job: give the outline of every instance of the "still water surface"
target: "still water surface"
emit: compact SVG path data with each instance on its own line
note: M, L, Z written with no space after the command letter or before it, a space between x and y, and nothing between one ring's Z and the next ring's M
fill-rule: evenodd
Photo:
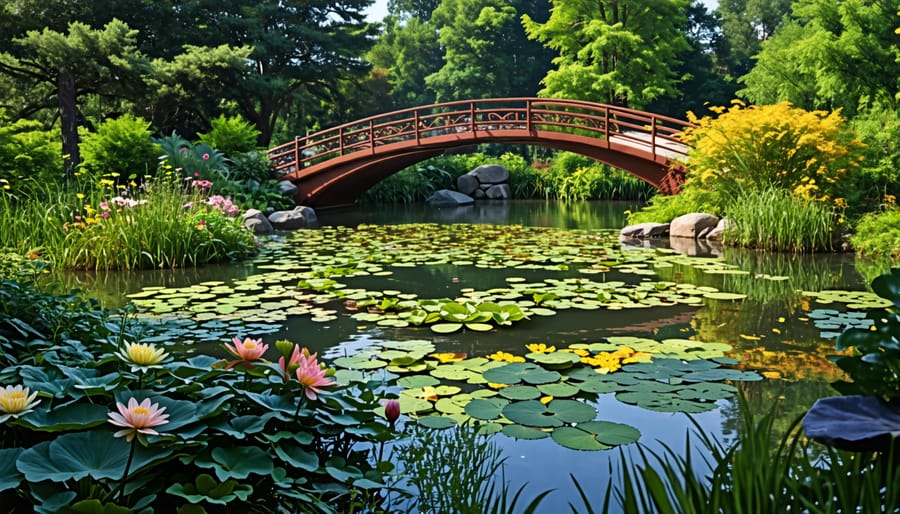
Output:
M783 401L778 428L783 430L817 398L833 394L827 384L839 376L826 357L833 348L833 333L815 326L815 315L824 308L847 310L842 306L821 305L801 292L829 289L865 290L867 281L857 270L852 256L838 254L795 256L720 249L708 259L722 259L752 273L748 275L708 275L687 270L659 269L654 280L685 281L749 295L742 302L711 302L701 306L593 311L569 310L552 317L538 317L501 330L438 335L421 328L394 329L363 325L345 316L328 323L314 323L306 316L288 318L280 333L265 335L266 343L284 337L316 349L331 358L350 354L374 342L423 337L434 341L440 350L483 356L498 350L521 353L524 344L539 342L562 345L579 342L595 342L613 334L655 338L692 337L700 341L730 343L743 368L765 372L768 380L741 384L754 410L761 412L778 399ZM425 206L384 206L320 213L320 224L346 226L416 223L465 224L521 225L586 230L618 229L625 223L625 211L637 207L622 202L572 203L514 201L441 209ZM619 451L580 452L563 448L550 439L522 441L496 436L506 458L505 474L512 491L527 483L526 501L543 490L555 489L538 512L569 512L568 504L582 505L572 481L574 476L596 502L600 501L613 463L618 463ZM233 281L258 273L253 262L203 267L196 270L67 275L64 279L69 287L79 287L111 308L125 303L127 295L148 286L183 287L212 280ZM388 277L356 277L349 285L374 290L390 289L415 292L422 298L455 297L465 286L482 290L505 285L503 271L442 263L434 266L398 269ZM660 450L663 444L683 450L686 436L694 427L687 415L652 412L616 401L610 393L598 398L599 419L627 423L642 431L641 443L651 450ZM693 415L693 420L716 440L729 441L739 424L736 401L722 400L714 411ZM707 252L711 248L679 247L686 253ZM778 281L756 279L763 273L787 278ZM521 272L529 280L541 281L540 272ZM632 455L635 446L630 444L623 452ZM666 240L653 243L668 247Z

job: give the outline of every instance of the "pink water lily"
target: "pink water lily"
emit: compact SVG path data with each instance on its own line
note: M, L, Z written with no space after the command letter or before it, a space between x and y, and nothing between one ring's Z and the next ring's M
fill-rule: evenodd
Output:
M323 393L322 387L335 385L335 382L326 376L327 370L320 365L317 359L317 353L309 354L308 351L299 351L300 356L297 363L298 367L296 373L298 380L304 387L304 393L307 398L311 400L315 400L319 394Z
M385 410L385 416L388 421L392 426L396 422L400 415L400 405L399 400L395 399L391 399L387 400L384 400L383 403Z
M116 432L113 436L118 437L125 436L127 441L131 442L138 433L149 435L159 435L153 428L168 423L169 414L164 414L165 407L161 407L156 403L152 403L148 397L140 403L133 397L128 400L127 407L120 402L116 402L118 413L112 412L108 413L108 420L111 424L125 428Z
M289 380L291 374L298 368L301 357L301 351L299 346L294 345L292 354L290 360L286 361L284 356L280 357L278 361L282 376L285 381Z
M225 342L224 348L233 356L238 360L231 361L226 365L225 369L229 369L239 364L242 364L249 369L253 367L252 362L260 360L268 349L268 345L262 343L262 339L252 339L248 337L241 341L239 337L234 337L231 345Z

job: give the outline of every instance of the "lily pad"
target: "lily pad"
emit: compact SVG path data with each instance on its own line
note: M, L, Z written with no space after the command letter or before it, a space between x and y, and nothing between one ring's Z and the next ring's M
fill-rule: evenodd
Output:
M505 417L516 423L528 426L541 427L560 427L567 423L579 423L593 420L597 413L595 408L585 403L573 400L554 400L546 405L536 400L526 400L528 401L513 402L503 408L502 412Z

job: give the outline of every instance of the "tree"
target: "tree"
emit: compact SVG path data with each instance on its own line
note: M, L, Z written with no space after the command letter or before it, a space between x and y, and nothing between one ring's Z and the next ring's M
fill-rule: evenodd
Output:
M444 0L432 16L432 21L439 29L444 63L438 71L426 77L426 85L435 92L437 101L476 98L522 96L533 96L539 88L539 80L550 66L552 54L540 45L527 39L519 19L521 15L546 17L546 13L536 12L536 2L514 2L467 0Z
M762 42L768 40L782 24L785 17L790 14L791 0L720 0L717 12L721 19L721 28L723 36L723 43L719 48L719 60L725 65L730 78L735 79L747 73L753 66L752 57L760 51Z
M193 45L214 48L224 44L232 48L253 47L249 57L248 74L235 84L229 96L243 117L252 122L260 132L259 145L268 147L278 118L299 104L315 99L330 102L334 100L341 80L351 76L364 77L370 66L360 58L371 45L376 27L366 22L364 12L372 0L267 0L250 2L246 0L225 0L213 2L200 2L181 5L176 20L181 23L184 33L191 35Z
M786 25L764 44L753 69L740 80L747 86L738 93L755 102L768 103L785 100L807 108L842 109L848 117L868 108L886 108L896 112L900 93L900 41L894 32L896 23L894 14L896 7L877 0L802 0L793 5L797 21Z
M25 109L40 109L56 96L61 127L65 175L69 177L80 160L78 141L78 99L84 95L90 94L116 96L126 96L127 89L141 83L141 75L148 70L146 61L135 47L136 32L119 20L113 20L102 29L93 29L80 22L69 23L67 34L47 29L40 31L29 31L24 37L15 39L16 55L8 53L0 54L0 71L37 86L51 86L44 89L49 96L35 99L35 105Z
M425 77L440 69L442 61L442 51L438 42L438 34L434 25L414 15L403 22L397 18L389 16L384 22L386 28L368 55L368 59L376 66L387 70L387 79L391 86L390 94L395 107L403 108L434 103L434 93L425 87Z
M677 94L676 87L680 79L673 70L679 65L678 56L689 47L683 31L689 0L551 0L552 7L549 19L542 24L525 15L523 21L528 37L541 42L559 54L552 60L556 67L548 72L543 81L542 96L590 100L639 108L660 97Z

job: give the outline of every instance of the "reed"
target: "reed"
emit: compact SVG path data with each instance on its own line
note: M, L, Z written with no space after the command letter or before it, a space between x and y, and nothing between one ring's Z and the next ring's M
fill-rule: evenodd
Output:
M839 229L838 216L833 208L821 202L799 198L786 189L770 187L763 189L744 190L725 208L725 215L732 222L732 227L726 234L726 243L733 245L760 249L801 253L822 250L833 250Z
M841 451L806 440L799 431L800 417L794 421L790 430L780 438L773 437L773 428L778 417L778 403L761 416L755 416L744 398L740 397L741 424L737 439L727 447L705 434L699 424L694 421L694 439L688 434L684 453L666 446L659 452L640 447L635 457L629 457L622 450L618 463L619 473L611 476L600 499L600 509L595 510L590 491L576 480L581 506L570 504L572 511L580 513L609 512L614 500L624 512L630 514L653 512L679 514L723 513L750 514L765 512L805 512L813 514L871 512L896 512L900 507L900 489L892 486L900 477L900 468L892 452L867 454ZM698 463L694 457L698 442L710 457Z

